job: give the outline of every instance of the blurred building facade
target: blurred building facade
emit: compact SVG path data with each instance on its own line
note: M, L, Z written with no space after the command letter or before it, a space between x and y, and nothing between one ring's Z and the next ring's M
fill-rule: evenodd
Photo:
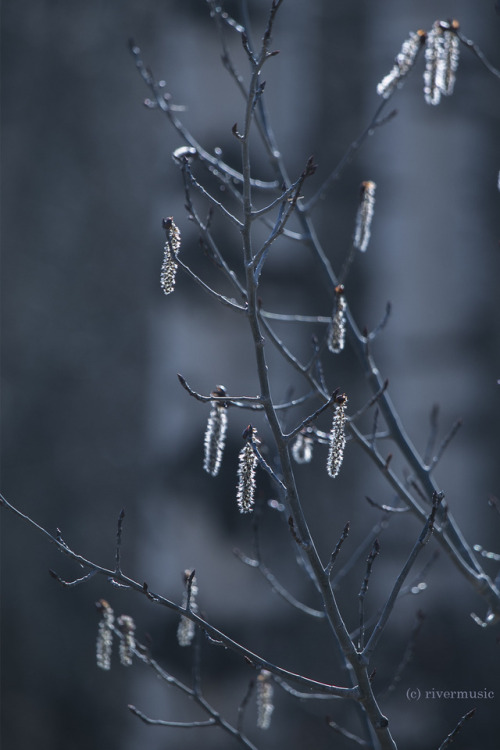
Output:
M257 393L245 323L212 302L184 276L168 300L158 287L163 241L161 218L173 215L183 234L183 253L196 270L218 283L218 277L201 253L193 226L185 219L183 186L170 154L182 143L161 114L140 106L147 93L126 46L132 36L176 103L187 107L180 115L208 149L218 148L237 166L238 153L230 127L242 118L243 102L221 63L218 36L203 0L117 3L5 0L2 7L3 271L3 492L7 498L88 558L112 566L118 513L125 507L124 568L162 594L181 601L183 569L196 567L203 610L216 624L288 668L329 680L337 667L327 637L291 610L231 554L235 545L251 553L250 527L234 510L235 465L247 414L231 414L226 470L213 481L203 473L201 458L207 409L179 389L177 371L203 393L223 382L230 392ZM350 302L361 327L375 328L389 299L394 313L373 349L409 433L420 449L426 444L431 406L440 403L442 435L459 416L465 424L436 473L453 511L472 541L492 549L499 534L487 495L500 491L495 449L498 421L499 333L496 285L499 269L498 155L499 85L469 50L463 50L454 95L435 108L424 104L420 63L394 101L398 116L377 130L314 211L315 227L335 269L340 268L351 238L359 183L368 178L377 182L377 207L369 252L353 268ZM2 513L2 735L5 748L49 750L95 748L233 747L225 735L147 728L126 711L130 702L156 718L190 720L192 707L140 667L103 674L95 668L96 600L102 597L137 619L138 633L172 672L189 679L189 658L175 643L176 618L98 580L65 591L47 575L49 567L69 579L81 573L21 521ZM312 153L319 166L311 191L319 186L378 106L376 88L409 32L453 15L497 66L500 19L492 3L434 1L336 4L323 0L285 0L277 20L274 43L280 52L266 70L266 93L276 137L293 177ZM395 645L389 664L376 667L386 682L404 649L417 607L429 610L430 625L409 676L419 688L498 689L498 646L494 632L481 632L467 614L483 606L444 558L432 571L426 598L403 604L389 633ZM357 545L379 518L375 512L368 518L364 495L391 503L391 494L354 446L350 447L336 497L318 462L298 477L303 491L312 495L309 518L325 557L348 519ZM266 268L265 303L276 312L330 313L328 296L307 254L283 242ZM439 744L460 716L461 706L410 706L401 692L387 700L396 735L409 750ZM298 713L288 696L278 696L273 726L261 747L320 748L332 745L321 717L330 710L304 705ZM234 721L249 676L238 661L207 645L203 652L208 693ZM273 518L264 541L269 563L296 594L314 606L307 579L290 572L289 540ZM389 532L379 580L373 579L374 598L383 597L419 528L408 520L394 549ZM360 405L369 394L349 354L327 374ZM493 749L497 723L493 704L480 710L475 745ZM277 401L301 386L285 364L270 356ZM339 595L354 628L361 566ZM310 346L310 331L281 331L305 356ZM256 39L265 23L268 1L251 3ZM232 236L223 249L240 269ZM243 71L245 64L235 43L229 42ZM267 170L262 156L256 155L256 169ZM264 500L275 491L263 482ZM239 3L227 3L237 16Z

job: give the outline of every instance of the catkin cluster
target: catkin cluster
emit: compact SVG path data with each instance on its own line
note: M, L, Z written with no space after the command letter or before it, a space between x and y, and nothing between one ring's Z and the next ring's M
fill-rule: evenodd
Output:
M438 105L442 96L450 96L453 92L459 60L459 23L455 20L447 21L437 20L428 33L422 30L411 32L409 37L403 44L401 50L396 57L393 67L377 86L377 93L385 99L389 98L397 87L401 86L405 77L413 67L420 49L425 43L424 97L426 102L431 105Z
M459 60L459 41L457 33L459 26L457 21L446 22L436 21L427 37L426 54L426 66L424 74L424 96L427 103L433 105L439 104L442 96L450 96L453 92Z
M106 600L101 599L96 603L96 607L101 613L101 618L98 625L98 632L96 644L96 660L98 668L108 671L111 667L111 656L112 652L115 618L113 609ZM121 615L116 622L121 635L119 646L119 651L120 663L124 666L130 666L132 663L132 658L135 647L135 624L132 618L127 615Z

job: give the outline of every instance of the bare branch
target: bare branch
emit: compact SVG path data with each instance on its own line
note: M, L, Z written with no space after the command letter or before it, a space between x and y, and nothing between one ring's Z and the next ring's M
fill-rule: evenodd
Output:
M347 538L350 530L350 522L347 522L344 527L342 534L337 543L336 546L331 555L330 560L325 570L328 576L330 576L334 565L343 544Z
M233 551L240 561L249 566L257 569L269 583L272 589L283 599L297 610L311 617L319 619L324 619L325 615L323 611L311 608L299 601L286 589L282 586L276 578L262 562L248 557L239 550L235 548Z
M350 732L338 724L329 717L326 717L327 724L339 734L349 740L353 742L362 747L369 747L368 742L364 740L358 736Z
M130 39L129 47L137 68L146 85L150 88L155 104L167 117L177 132L190 147L195 148L201 160L223 172L238 182L243 182L243 177L241 173L235 170L205 150L175 114L175 108L170 102L169 97L162 93L150 69L145 66L141 54L141 49ZM275 181L268 182L251 178L252 186L261 190L275 190L279 188L279 182Z
M153 719L147 716L132 705L127 706L131 713L138 717L142 721L148 725L152 725L175 728L189 728L187 729L212 726L216 726L217 722L213 719L209 719L204 721L182 722L169 721L158 719Z
M444 452L461 427L463 423L463 419L457 419L443 440L437 451L433 457L431 462L429 466L429 472L433 471L441 459Z
M500 70L496 68L489 62L484 54L478 46L471 40L465 37L459 29L455 33L463 44L473 52L474 54L486 68L486 69L496 77L500 79Z
M123 523L125 515L125 511L126 510L122 509L119 515L117 527L116 546L115 561L116 559L116 572L121 574L121 549L122 541Z
M364 579L362 583L360 591L358 595L359 605L359 633L358 648L359 652L363 652L364 644L365 627L364 622L364 602L368 588L369 580L371 576L373 564L380 551L380 545L378 539L375 539L372 549L366 561L366 570Z
M372 633L366 646L363 650L361 655L364 662L368 663L375 649L391 613L401 588L413 565L418 555L426 544L427 544L434 529L435 518L439 505L443 499L443 494L433 496L433 505L424 527L407 560L396 580L379 620Z
M459 721L456 726L439 746L438 750L444 750L450 746L455 739L458 734L462 729L464 724L474 716L477 709L473 708L462 717Z

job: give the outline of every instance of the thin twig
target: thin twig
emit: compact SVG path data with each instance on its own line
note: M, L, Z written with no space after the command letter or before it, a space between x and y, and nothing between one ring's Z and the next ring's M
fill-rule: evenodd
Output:
M269 583L273 591L277 593L281 598L302 613L317 619L324 619L325 615L324 611L314 609L304 604L295 598L277 579L261 561L250 558L237 549L232 550L239 560L250 567L256 568Z
M326 402L313 413L307 417L297 426L290 432L284 436L285 440L290 440L294 437L303 429L308 426L313 422L327 409L333 404L338 395L340 389L336 388L334 392Z
M344 527L342 534L339 539L334 549L331 554L329 562L325 569L328 576L330 576L335 563L342 546L345 541L346 540L350 530L350 522L347 522Z
M418 610L415 623L411 631L405 651L401 660L397 668L396 669L391 682L385 692L389 694L394 691L400 682L404 671L413 658L415 652L417 640L425 620L425 614L420 610Z
M130 51L134 59L136 67L144 81L151 91L156 105L168 118L170 122L188 145L196 149L200 159L207 164L220 170L236 181L241 183L243 179L242 174L208 152L201 145L175 114L175 109L166 95L162 93L150 69L146 67L143 61L140 48L131 39L129 45ZM275 190L279 188L279 181L268 182L251 178L252 186L262 190Z
M402 506L395 507L384 504L380 504L371 499L369 496L365 496L365 499L374 507L387 513L395 513L408 512L410 507L406 506L400 507Z
M450 746L455 739L458 734L462 729L464 724L474 716L477 709L473 708L465 714L459 721L454 729L448 735L443 742L439 747L438 750L444 750Z
M359 609L359 628L358 651L362 653L364 646L365 625L364 622L365 617L364 612L364 603L369 584L369 580L371 576L374 562L380 551L380 545L378 539L376 538L366 562L366 569L365 576L358 595Z
M125 511L126 510L122 509L119 515L117 527L115 561L116 559L116 572L121 574L121 549L122 541L123 523L125 515Z
M244 657L254 666L265 669L287 680L314 690L351 698L356 698L358 694L358 688L339 687L323 683L295 674L275 665L244 647L216 628L196 613L189 611L172 601L151 591L146 583L141 584L124 574L103 567L78 554L61 542L47 530L7 501L5 497L0 494L0 505L7 509L46 536L60 551L83 567L107 578L108 582L115 579L118 584L123 585L145 596L152 602L185 616L203 629L212 639Z
M134 706L130 704L128 707L131 713L135 715L145 723L151 725L175 728L185 728L189 729L196 728L213 726L217 726L215 719L210 719L203 721L181 722L161 720L162 719L153 719L147 716Z
M342 727L329 717L326 717L327 724L330 727L340 735L362 747L368 747L368 742L366 741Z
M387 622L403 584L409 573L418 555L429 540L434 530L435 519L438 507L444 496L436 494L433 498L433 503L432 508L423 529L408 558L396 580L391 591L379 620L362 652L361 657L364 663L368 663L375 649Z
M467 38L458 30L455 33L463 44L472 51L475 55L486 68L486 69L496 77L500 79L500 70L496 68L489 62L484 54L478 46L471 40Z
M429 472L432 472L439 462L443 455L446 449L461 427L463 423L463 419L457 419L450 429L448 433L444 438L435 454L432 459L429 466Z

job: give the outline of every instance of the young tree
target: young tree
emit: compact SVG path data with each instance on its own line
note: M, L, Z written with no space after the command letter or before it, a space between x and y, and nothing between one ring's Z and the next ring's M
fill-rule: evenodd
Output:
M237 551L238 561L263 577L275 593L304 620L304 639L316 631L324 666L298 671L279 660L280 649L267 644L259 651L211 619L209 602L204 596L204 570L185 570L183 598L163 594L122 568L122 546L125 512L119 516L114 566L105 567L76 552L69 541L47 531L2 496L2 505L48 536L60 551L83 567L83 575L67 581L55 570L52 577L68 588L100 575L113 587L98 603L97 664L109 671L115 639L123 667L142 661L170 689L178 690L200 709L194 718L186 721L149 715L148 706L130 706L130 711L147 724L202 731L214 726L225 732L227 743L252 748L269 744L262 730L270 730L273 743L283 742L273 728L280 711L273 706L278 694L322 716L317 747L361 745L375 750L399 747L389 697L401 683L403 670L416 650L423 618L414 607L415 625L405 633L406 649L395 654L386 633L401 599L424 591L436 568L435 549L451 562L456 580L463 578L482 601L483 611L471 617L481 629L496 625L500 617L500 593L480 558L496 555L475 548L456 522L445 491L435 482L435 470L461 423L457 421L439 441L436 409L432 411L428 448L421 454L413 444L391 399L391 388L375 361L376 339L390 327L391 306L371 329L360 327L353 313L356 299L356 270L369 254L372 222L376 222L379 182L364 174L358 197L352 196L352 236L343 255L332 249L332 231L323 239L315 228L314 216L325 210L325 197L372 134L390 122L396 114L388 106L415 67L423 65L423 104L436 105L453 91L461 50L470 50L493 76L500 76L455 20L438 20L428 29L411 32L377 89L379 100L372 118L335 167L319 181L314 157L304 158L302 168L292 175L273 130L267 100L274 95L264 80L278 53L275 43L286 2L272 0L262 28L253 33L248 4L242 1L235 19L215 2L207 3L222 46L222 61L242 99L242 114L231 130L234 147L231 153L203 144L203 128L188 128L177 103L144 62L142 50L133 42L129 45L136 66L149 90L146 105L164 115L181 141L171 154L181 179L187 218L198 237L197 249L185 218L167 215L162 221L165 240L160 282L164 295L183 294L184 278L247 328L245 367L254 391L206 382L203 366L193 380L179 373L179 392L171 397L200 401L200 436L207 483L223 473L233 490L233 511L244 521L253 552ZM129 611L115 618L121 589L135 592L176 616L178 644L187 651L193 666L192 680L179 679L155 656L155 647L136 637L136 626ZM230 651L246 682L229 719L205 692L203 667L206 651L220 653ZM447 747L474 714L474 701L493 700L494 687L437 689L434 685L408 685L405 700L421 699L458 701L456 723L449 726L448 737L435 736L435 747ZM295 253L307 258L308 284L318 293L306 296L310 310L296 309L294 295L285 289L277 306L267 277L281 272ZM349 485L342 481L344 455L353 454L354 472L365 472L365 461L373 463L388 489L365 487L366 501L353 522ZM286 586L266 562L272 545L286 551ZM228 425L241 435L236 456L228 457ZM355 381L341 360L354 355L360 376ZM298 576L308 583L307 603L302 600L303 584L295 584ZM247 66L246 75L235 47L235 39ZM253 722L249 707L255 699L257 718ZM249 631L263 626L249 621ZM316 496L327 492L328 504ZM384 492L383 502L372 496ZM201 253L210 263L199 263ZM293 648L305 648L299 639Z

